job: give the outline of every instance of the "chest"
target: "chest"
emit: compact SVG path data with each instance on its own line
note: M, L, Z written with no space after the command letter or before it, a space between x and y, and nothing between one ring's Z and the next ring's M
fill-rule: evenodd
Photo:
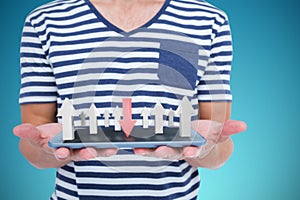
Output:
M166 8L156 7L161 13L151 12L152 15L156 15L153 21L153 17L150 24L147 20L151 17L150 12L137 20L135 26L141 27L133 31L127 32L114 25L100 13L102 9L114 19L120 19L119 23L126 21L131 22L129 18L136 18L133 16L143 15L142 12L135 13L131 12L123 18L123 14L118 15L117 10L109 10L102 6L98 12L95 7L85 6L87 14L82 17L77 17L80 21L73 24L69 25L67 20L59 23L66 23L66 27L58 26L49 33L45 48L49 54L48 58L52 64L57 86L59 90L62 94L68 94L73 92L73 88L80 88L74 93L84 93L85 96L87 91L91 91L90 96L100 95L110 95L112 94L120 96L138 90L136 93L141 95L145 91L164 91L168 90L172 95L175 93L184 96L192 96L207 63L207 53L210 47L210 36L211 31L207 26L191 27L184 24L192 24L195 22L188 19L178 19L176 23L167 23L165 19L171 16L166 15ZM142 27L139 23L148 23ZM101 91L109 91L110 93L104 93ZM133 24L127 23L127 25L135 25ZM131 28L134 26L125 26ZM122 92L117 94L116 91Z

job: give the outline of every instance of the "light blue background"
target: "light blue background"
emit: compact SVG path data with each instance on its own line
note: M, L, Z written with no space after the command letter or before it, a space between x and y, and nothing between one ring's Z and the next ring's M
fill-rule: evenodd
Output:
M210 200L222 199L235 200L300 199L300 172L300 155L300 133L299 129L300 119L299 99L300 87L300 69L299 32L300 4L298 0L253 0L249 1L241 0L209 0L214 4L226 11L230 18L234 42L234 60L232 74L232 89L234 96L232 118L245 120L249 127L247 131L234 137L235 151L224 167L216 171L201 169L202 184L199 199ZM46 2L45 0L10 0L0 2L1 37L0 58L1 76L0 81L1 93L0 136L2 158L0 162L0 199L22 199L39 200L48 199L53 189L55 170L37 170L29 165L19 152L18 147L18 138L14 137L11 130L16 125L20 123L18 100L19 77L19 44L22 26L26 15L35 7Z

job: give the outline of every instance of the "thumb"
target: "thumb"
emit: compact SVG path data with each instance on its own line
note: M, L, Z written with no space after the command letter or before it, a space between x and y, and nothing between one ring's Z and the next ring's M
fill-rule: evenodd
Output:
M40 132L36 127L31 124L22 124L15 127L14 127L13 131L14 135L23 139L25 139L37 142L40 140Z
M247 128L247 124L245 122L236 120L229 120L225 122L222 130L222 136L231 136L231 135L239 133L245 131Z
M56 135L62 131L62 127L61 124L57 123L48 123L50 124L46 124L38 126L37 128L40 132L41 134L41 138L52 138L56 136Z

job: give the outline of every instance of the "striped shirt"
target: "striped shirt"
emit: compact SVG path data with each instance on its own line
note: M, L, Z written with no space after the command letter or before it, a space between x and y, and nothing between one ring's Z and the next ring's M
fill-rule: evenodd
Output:
M122 97L132 97L132 117L137 120L136 126L142 125L142 119L141 112L144 107L153 108L156 103L160 101L167 113L169 109L177 110L182 98L186 95L193 105L195 112L193 119L197 118L198 102L208 102L231 101L230 84L229 86L232 55L231 34L226 14L208 3L200 0L166 0L159 12L149 21L141 27L129 32L124 32L104 18L88 0L55 0L36 9L28 15L24 26L21 45L21 67L22 81L19 104L27 104L56 102L59 108L65 98L70 98L78 114L74 119L76 125L80 125L80 113L86 113L93 102L102 114L107 109L111 115L115 106L122 107ZM198 170L184 161L160 159L135 155L129 150L115 156L79 162L72 162L63 167L57 169L56 186L51 199L187 199L196 199L200 182ZM103 126L105 121L98 117L98 125ZM177 127L179 118L177 115L174 120ZM110 124L113 125L114 121L110 116ZM165 126L168 126L167 117L165 117ZM149 123L154 124L152 117Z

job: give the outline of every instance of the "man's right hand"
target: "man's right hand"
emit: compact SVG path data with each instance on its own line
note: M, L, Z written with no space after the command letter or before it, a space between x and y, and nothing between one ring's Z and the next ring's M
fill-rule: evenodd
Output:
M48 142L59 133L61 132L61 124L57 123L51 123L42 125L36 127L30 124L22 124L15 127L13 131L15 135L21 139L20 146L21 151L31 164L39 168L43 168L60 167L72 161L80 161L92 159L98 157L105 157L115 155L119 149L97 149L89 147L80 149L72 150L67 148L63 148L53 149L48 146Z

